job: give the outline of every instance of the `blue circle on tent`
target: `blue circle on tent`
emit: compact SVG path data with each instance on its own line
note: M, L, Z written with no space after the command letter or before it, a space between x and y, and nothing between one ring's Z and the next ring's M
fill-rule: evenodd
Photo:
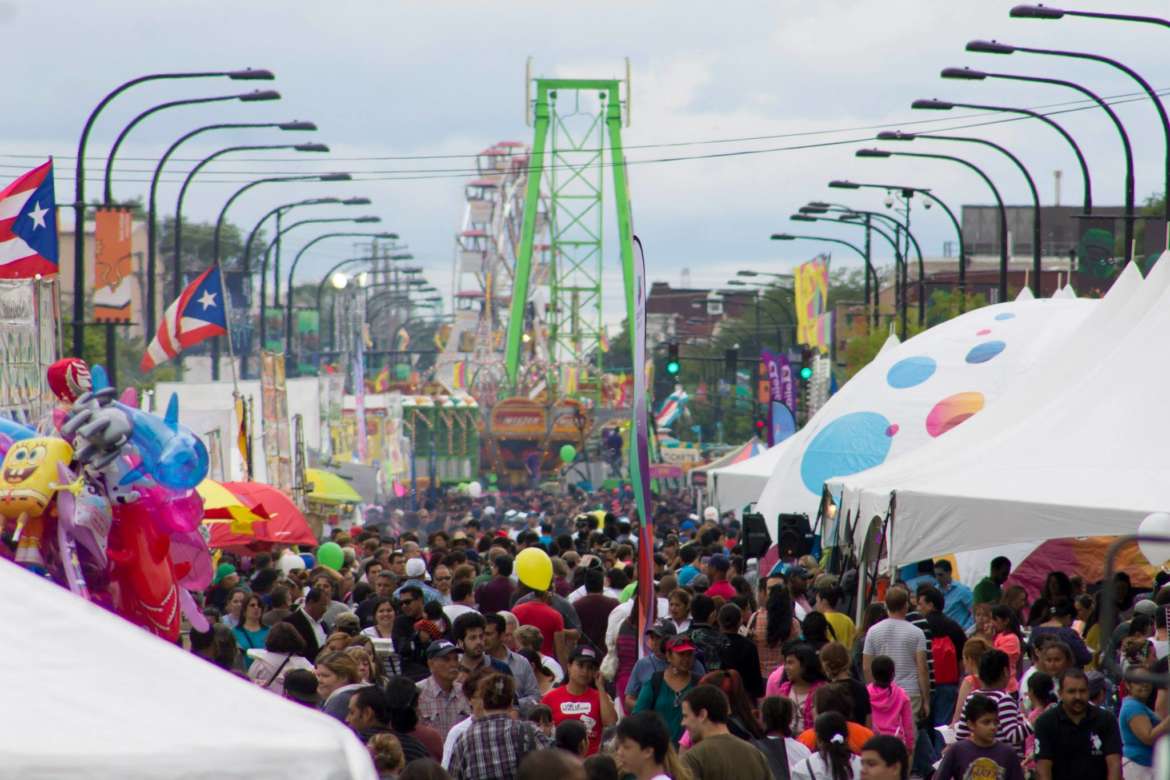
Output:
M850 475L882 464L888 455L892 442L889 432L891 424L883 415L872 412L855 412L843 416L831 422L818 432L806 448L801 461L801 478L807 490L816 495L820 494L825 481L832 477Z
M1000 321L1013 319L1016 315L1013 313L1008 312L996 315L994 319Z
M983 363L988 361L995 357L1005 349L1006 345L1004 341L994 340L981 343L972 348L968 353L966 357L966 362L974 364Z
M937 367L936 361L930 357L922 356L914 356L899 361L890 367L887 373L887 382L892 388L903 389L916 386L924 382L933 375Z

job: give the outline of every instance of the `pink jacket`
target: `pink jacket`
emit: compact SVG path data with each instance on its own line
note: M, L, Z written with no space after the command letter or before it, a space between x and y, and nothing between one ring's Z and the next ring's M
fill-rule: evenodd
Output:
M866 688L869 694L872 713L873 730L876 734L893 735L903 740L909 750L913 750L915 739L915 729L910 699L904 690L894 682L887 688L883 688L871 682Z

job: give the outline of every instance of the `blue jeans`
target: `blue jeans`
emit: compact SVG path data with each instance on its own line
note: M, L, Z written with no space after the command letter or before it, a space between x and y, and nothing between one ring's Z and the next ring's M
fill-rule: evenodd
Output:
M930 698L931 708L931 720L934 727L948 724L956 706L959 687L957 684L940 684L933 687Z

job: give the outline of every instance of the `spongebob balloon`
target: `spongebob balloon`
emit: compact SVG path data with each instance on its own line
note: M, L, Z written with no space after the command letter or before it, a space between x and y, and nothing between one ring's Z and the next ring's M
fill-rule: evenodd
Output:
M15 442L8 451L0 468L0 516L10 519L18 519L23 515L29 518L38 517L43 514L53 497L58 480L58 463L69 464L73 453L72 447L62 439L56 438L36 437Z

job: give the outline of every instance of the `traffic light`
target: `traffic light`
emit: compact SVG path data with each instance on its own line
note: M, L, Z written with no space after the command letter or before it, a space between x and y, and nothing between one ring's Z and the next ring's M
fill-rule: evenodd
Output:
M667 360L665 368L667 374L671 376L675 376L679 374L681 366L679 358L679 345L675 342L669 342L667 346Z
M755 435L762 440L764 440L766 435L767 423L765 419L761 417L757 417L754 422Z
M816 354L816 350L808 347L801 347L801 366L799 374L801 382L806 383L812 378L813 372L813 366Z

